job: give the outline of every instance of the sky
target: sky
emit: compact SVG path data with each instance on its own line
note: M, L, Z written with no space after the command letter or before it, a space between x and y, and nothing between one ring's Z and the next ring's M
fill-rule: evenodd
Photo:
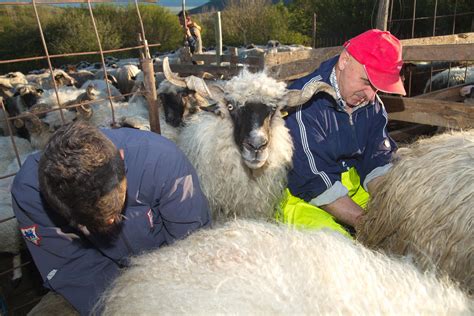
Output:
M182 0L156 0L157 4L164 7L168 8L172 13L178 13L182 8ZM200 6L210 1L208 0L185 0L186 9L188 10L198 6ZM0 0L0 2L26 2L32 0ZM82 4L77 3L73 4L57 4L57 6L76 6L78 7ZM126 3L133 2L133 0L111 0L111 2L117 2Z
M181 10L182 5L182 1L180 0L158 0L158 4L165 7L169 8L172 12L177 12ZM185 0L186 9L191 9L195 7L200 6L210 1L208 0Z

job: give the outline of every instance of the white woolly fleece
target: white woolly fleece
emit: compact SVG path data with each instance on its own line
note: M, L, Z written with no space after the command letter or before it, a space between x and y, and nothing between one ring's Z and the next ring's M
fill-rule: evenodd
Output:
M175 244L132 259L132 265L118 277L102 299L105 306L104 315L177 315L348 315L467 315L473 313L473 303L449 281L436 279L433 274L422 274L412 265L372 251L336 233L327 231L296 231L284 226L248 221L233 221L220 228L201 230Z
M259 102L270 105L274 104L283 97L286 91L286 84L283 82L279 82L269 76L264 72L252 73L245 69L238 75L234 77L230 80L223 83L226 99L236 101L241 105L248 101Z
M235 217L258 218L271 218L286 186L286 174L291 165L291 161L293 150L291 137L279 113L275 114L271 123L271 137L269 145L269 156L265 166L257 171L252 171L243 163L239 149L235 142L233 133L234 127L227 110L223 108L224 118L208 112L201 112L194 115L187 121L178 138L177 144L183 151L194 166L198 174L203 191L209 201L212 215L214 219L221 220Z
M219 104L222 115L220 116L207 112L198 113L187 120L179 136L177 143L187 156L196 169L201 182L202 189L209 200L213 219L222 220L235 217L258 218L271 218L286 186L287 171L291 168L293 149L291 137L278 110L272 118L270 130L269 155L265 166L257 170L251 170L243 163L240 151L234 140L234 126L226 105ZM286 92L285 84L269 77L264 73L254 73L244 70L241 74L222 84L226 99L236 101L237 106L243 106L247 101L259 102L270 105L276 105Z
M432 270L441 275L448 275L451 279L460 283L465 290L474 293L474 159L474 129L466 131L451 132L420 140L398 151L399 159L380 182L367 207L367 214L359 225L357 238L368 247L382 250L392 254L410 256L418 267L424 270Z

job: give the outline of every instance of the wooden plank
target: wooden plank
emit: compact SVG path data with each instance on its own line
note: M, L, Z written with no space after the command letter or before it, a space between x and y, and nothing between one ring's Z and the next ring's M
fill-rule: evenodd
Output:
M457 44L435 45L421 45L409 46L403 47L403 61L408 61L470 61L474 60L474 43L469 43L467 44Z
M304 50L291 52L281 52L274 54L269 54L265 55L265 65L268 67L284 64L292 62L299 60L310 59L316 60L316 64L319 66L320 63L340 53L342 49L342 46L335 47L329 47L313 49Z
M405 127L397 130L391 131L390 130L389 134L397 143L401 142L405 142L417 137L419 135L427 134L428 133L432 132L437 128L429 125L416 124L414 125Z
M427 93L416 96L413 98L424 99L432 99L450 101L454 102L458 102L463 100L463 98L460 94L460 89L465 85L463 84L464 85L459 85Z
M278 80L282 80L286 81L293 80L304 76L312 72L319 67L322 62L338 54L342 49L342 47L329 47L327 48L321 48L301 51L300 53L294 54L297 52L284 52L265 56L265 66L268 74Z
M205 72L211 73L216 76L221 76L226 79L230 78L238 74L243 68L242 66L227 66L205 65L181 64L170 64L170 67L173 72L178 73L182 76L187 76L191 75L200 76ZM162 72L163 70L162 65L154 65L154 72Z
M406 98L391 96L381 96L386 108L389 113L389 119L408 122L459 129L465 129L474 128L474 107L463 103L417 98ZM403 106L404 110L399 112L389 111L391 107L398 107Z
M307 59L305 60L300 60L289 63L278 65L271 67L267 67L266 70L267 74L277 80L285 81L289 81L297 79L307 75L315 70L320 64L318 60L314 59Z
M239 58L237 59L239 63L246 64L246 65L258 67L262 64L262 57L254 56L249 56L245 58ZM194 54L191 58L195 61L202 61L206 64L210 64L215 63L216 59L216 55L214 54ZM238 57L237 55L233 56L229 54L223 54L225 55L221 55L221 62L231 62L236 59L234 58Z
M474 32L470 32L468 33L464 33L442 36L438 36L418 38L400 40L403 46L430 45L454 44L459 44L474 43Z
M216 62L216 55L214 54L194 54L191 58L195 61L202 61L206 64L210 64ZM221 61L224 62L230 62L230 55L221 55Z

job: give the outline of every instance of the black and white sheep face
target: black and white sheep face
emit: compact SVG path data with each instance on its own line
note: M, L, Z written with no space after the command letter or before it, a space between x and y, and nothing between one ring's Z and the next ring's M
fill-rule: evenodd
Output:
M234 139L241 153L243 161L248 168L252 169L258 169L264 166L268 158L269 154L268 146L271 136L271 121L277 107L256 102L248 102L241 106L235 106L231 103L226 104L234 125Z
M182 101L182 97L181 93L176 94L172 93L161 93L160 96L165 114L165 119L168 124L174 126L172 127L177 127L181 125L184 111L184 106Z
M158 90L165 114L166 123L174 127L178 127L182 125L184 120L191 115L199 111L201 106L208 106L208 101L204 98L194 91L186 88L180 88L173 86L167 81L163 81Z
M54 78L56 82L56 86L58 87L65 86L73 86L75 82L76 82L74 78L71 77L65 73L59 73L55 75Z

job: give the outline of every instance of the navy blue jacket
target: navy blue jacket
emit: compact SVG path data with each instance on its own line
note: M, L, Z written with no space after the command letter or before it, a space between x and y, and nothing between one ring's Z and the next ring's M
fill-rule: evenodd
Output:
M291 193L315 205L323 205L328 204L347 194L347 189L341 184L341 174L353 167L357 170L365 189L368 182L374 178L387 172L391 165L392 154L397 148L395 143L389 136L386 128L388 120L386 110L377 95L375 102L357 108L350 115L345 111L341 102L337 102L327 95L321 93L316 95L305 104L300 106L286 118L286 125L289 129L294 143L293 167L288 176L288 187ZM294 82L289 88L294 89L302 89L305 84L314 80L321 81L331 84L330 75L339 57L337 56L319 65L318 69L309 75Z
M168 244L187 235L198 228L210 225L210 216L207 200L201 190L195 170L181 151L170 141L156 134L132 129L123 128L114 130L103 130L104 134L120 149L124 150L127 184L127 194L123 225L118 238L107 242L92 235L85 236L81 231L69 226L52 212L41 198L38 181L38 164L41 153L32 154L25 162L14 180L12 191L13 208L24 238L44 281L45 287L60 293L82 314L88 314L104 290L117 275L120 269L128 265L128 257Z

